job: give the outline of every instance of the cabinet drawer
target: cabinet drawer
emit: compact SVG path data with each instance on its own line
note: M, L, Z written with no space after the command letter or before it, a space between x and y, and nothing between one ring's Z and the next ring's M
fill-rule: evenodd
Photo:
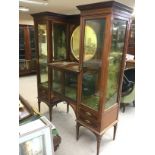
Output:
M97 112L89 108L82 105L81 104L78 108L78 119L85 124L91 127L92 128L96 128L94 129L98 128L98 117Z
M84 106L80 105L78 109L79 116L80 115L81 115L92 120L97 121L98 117L98 113L96 111Z
M89 127L94 129L98 129L99 126L97 121L91 120L91 119L87 117L87 118L81 115L79 115L78 119L82 122L87 126L89 126Z

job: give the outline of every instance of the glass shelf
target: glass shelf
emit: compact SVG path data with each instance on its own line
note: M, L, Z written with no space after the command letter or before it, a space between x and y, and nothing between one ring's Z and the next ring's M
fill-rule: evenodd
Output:
M53 68L53 69L64 70L64 71L77 72L77 73L81 71L80 70L79 63L75 62L60 61L58 62L54 62L49 64L49 66Z

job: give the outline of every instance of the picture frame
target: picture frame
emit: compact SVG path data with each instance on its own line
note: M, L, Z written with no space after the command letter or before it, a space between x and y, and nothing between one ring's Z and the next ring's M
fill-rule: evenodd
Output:
M35 129L32 131L24 132L27 130L25 129L23 131L23 127L20 133L19 131L20 136L19 139L19 155L54 155L53 143L52 139L51 128L45 124L44 126L37 129ZM32 122L33 123L32 121L30 125L32 126ZM24 127L27 128L26 126Z

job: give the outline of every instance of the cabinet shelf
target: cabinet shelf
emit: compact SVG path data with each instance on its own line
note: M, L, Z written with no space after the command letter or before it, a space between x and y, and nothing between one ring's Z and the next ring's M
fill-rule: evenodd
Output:
M49 67L54 69L67 71L79 73L80 72L80 68L78 63L74 62L60 61L62 62L57 62L51 63L50 62Z

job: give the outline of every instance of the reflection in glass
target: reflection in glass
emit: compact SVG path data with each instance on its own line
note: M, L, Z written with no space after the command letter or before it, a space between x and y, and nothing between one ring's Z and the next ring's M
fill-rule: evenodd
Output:
M109 57L109 65L108 78L108 82L107 91L106 100L105 109L109 108L110 107L117 102L117 95L119 80L119 75L121 67L122 57L124 45L125 34L126 28L126 21L119 20L115 19L113 23L112 38L112 48Z
M62 60L66 59L67 46L66 41L66 37L67 25L63 24L54 23L53 26L54 37L54 41L53 54L54 60Z
M44 138L43 136L39 136L39 137L34 138L30 140L20 144L20 148L19 149L20 153L18 154L23 155L45 155L46 153L44 147L45 147L43 141L44 143Z
M47 33L46 26L45 24L38 24L38 32L39 48L39 61L40 67L39 65L40 69L40 80L43 85L47 87L48 78L48 74L47 61L47 36L46 31Z
M101 64L101 57L103 49L103 44L105 25L105 19L99 19L95 20L87 20L86 23L86 27L88 27L92 29L93 30L88 29L85 29L84 49L84 58L83 69L84 73L83 75L82 92L82 103L87 106L95 110L98 110L99 100L99 88L100 84Z

